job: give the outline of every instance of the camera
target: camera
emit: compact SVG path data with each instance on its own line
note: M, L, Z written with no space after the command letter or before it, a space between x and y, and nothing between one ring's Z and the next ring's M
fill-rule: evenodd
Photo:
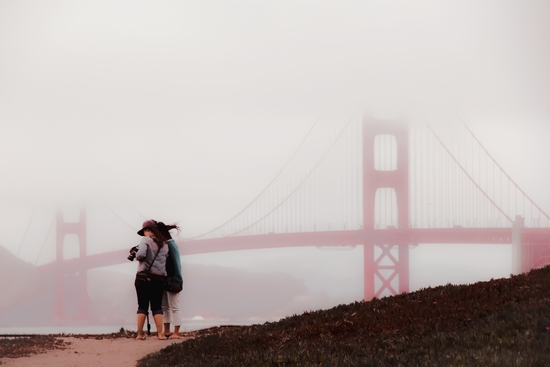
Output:
M129 261L133 261L136 257L136 254L138 250L138 246L134 246L129 250L130 254L127 258Z

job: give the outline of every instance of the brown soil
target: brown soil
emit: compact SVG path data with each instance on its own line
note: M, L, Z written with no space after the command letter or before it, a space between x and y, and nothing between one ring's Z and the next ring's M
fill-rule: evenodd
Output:
M130 367L136 366L137 361L148 354L155 352L172 344L193 338L196 332L181 333L181 339L165 340L158 340L155 335L148 336L146 340L135 340L135 332L124 332L105 335L48 335L24 337L12 337L0 339L0 365L14 367L48 366L87 367L97 366Z

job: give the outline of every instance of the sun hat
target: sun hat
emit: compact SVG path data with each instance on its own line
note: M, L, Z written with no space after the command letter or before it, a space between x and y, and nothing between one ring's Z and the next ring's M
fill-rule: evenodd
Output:
M143 222L142 227L137 233L138 235L143 236L144 236L144 230L148 228L156 227L156 221L151 219Z

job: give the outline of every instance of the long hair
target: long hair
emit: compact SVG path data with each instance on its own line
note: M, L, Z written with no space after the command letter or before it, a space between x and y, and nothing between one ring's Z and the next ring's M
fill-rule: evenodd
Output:
M156 222L156 229L160 232L162 240L164 241L168 241L166 240L172 239L172 237L169 231L173 229L176 229L179 234L180 228L180 227L175 224L170 224L168 225L162 222Z
M164 239L162 234L156 226L154 227L147 227L153 234L151 237L155 243L156 243L159 248L163 247L164 244L166 240Z

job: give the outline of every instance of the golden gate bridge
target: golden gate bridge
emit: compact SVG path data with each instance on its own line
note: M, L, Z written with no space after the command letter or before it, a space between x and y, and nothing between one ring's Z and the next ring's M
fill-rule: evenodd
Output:
M352 119L341 125L316 123L274 179L245 207L224 223L206 232L177 240L182 255L242 250L312 246L363 246L364 299L409 291L409 250L411 246L430 243L485 244L512 244L513 271L518 273L550 263L550 218L507 174L464 123L442 126L396 120L389 121L366 117ZM135 242L135 231L143 219L131 224L111 208L103 209L85 207L81 209L76 220L65 220L62 211L58 211L35 262L45 278L52 278L55 285L55 320L63 320L68 318L84 320L90 319L87 303L86 270L94 268L125 263L129 246ZM71 236L77 245L69 257L67 240ZM70 297L82 300L79 304L68 306Z

